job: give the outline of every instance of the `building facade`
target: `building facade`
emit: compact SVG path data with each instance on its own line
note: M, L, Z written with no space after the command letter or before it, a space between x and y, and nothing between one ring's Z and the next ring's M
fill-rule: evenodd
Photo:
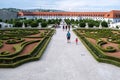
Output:
M114 23L119 22L120 22L120 10L113 10L109 12L18 12L18 18L34 19L37 19L35 18L39 19L39 18L46 19L73 19L77 20L84 19L89 19L98 20L110 22Z

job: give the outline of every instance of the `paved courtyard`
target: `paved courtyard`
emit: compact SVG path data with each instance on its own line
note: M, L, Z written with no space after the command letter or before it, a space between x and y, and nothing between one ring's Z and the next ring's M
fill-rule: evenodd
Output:
M75 44L75 40L76 36L71 30L70 32L72 36L71 39L71 43L67 43L66 39L66 35L67 31L63 31L63 30L59 28L56 32L48 46L42 57L39 61L30 62L22 65L16 68L7 68L9 69L0 68L0 80L120 80L120 67L117 67L113 65L102 63L98 63L92 56L82 43L79 41L78 45Z

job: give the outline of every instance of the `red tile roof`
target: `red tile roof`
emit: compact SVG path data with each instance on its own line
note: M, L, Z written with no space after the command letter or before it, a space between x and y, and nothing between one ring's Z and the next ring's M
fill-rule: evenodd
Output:
M109 12L18 12L18 16L85 16L98 17L111 18L120 18L120 10L113 10Z

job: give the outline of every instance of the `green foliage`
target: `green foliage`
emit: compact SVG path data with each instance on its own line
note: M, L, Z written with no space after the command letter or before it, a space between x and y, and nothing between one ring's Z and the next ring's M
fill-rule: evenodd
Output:
M37 27L38 25L39 24L35 21L33 21L30 25L33 27Z
M13 24L15 28L16 27L22 27L24 21L25 26L27 27L28 26L37 27L40 22L42 25L42 27L45 27L49 24L60 24L61 19L52 19L47 21L46 19L10 19L12 20L7 20L7 23Z
M100 24L104 27L108 27L108 25L106 21L104 21Z
M113 35L114 35L110 29L81 29L85 32L85 36L88 37L96 39L103 38L107 38ZM81 30L80 29L80 31L81 31Z
M11 54L7 51L2 51L4 52L0 52L0 55L6 55Z
M94 26L99 27L100 23L101 23L103 27L108 27L108 26L107 22L103 21L95 20L89 19L85 19L81 20L80 18L80 20L76 20L72 19L71 20L69 19L65 19L65 22L68 24L79 24L81 28L82 27L85 27L85 24L88 23L89 27L93 28L92 27Z
M94 25L94 24L89 22L88 25L88 26L92 28Z
M2 28L2 25L0 23L0 28Z
M8 40L9 38L10 37L4 36L0 38L3 40Z
M14 22L14 27L22 27L22 25L23 23L19 21L15 21L17 22Z
M6 43L9 44L15 44L17 42L13 39L10 39L9 41L8 39Z
M0 48L4 47L3 46L3 42L4 41L0 40Z
M32 42L24 42L20 44L18 44L15 46L14 46L16 54L15 52L15 54L11 54L1 55L0 58L1 56L0 61L0 67L8 68L9 66L9 68L12 67L16 67L24 63L32 61L38 60L42 55L50 40L54 32L54 30L50 30L49 34L50 35L45 37L39 42L38 40L39 43L33 50L31 53L24 55L19 55L19 52L23 50L23 48L29 44L33 43ZM35 41L33 41L34 44Z
M47 22L42 22L41 25L43 27L47 27Z
M2 19L0 19L0 22L2 22Z
M41 32L40 37L43 38L45 34L43 32L42 34Z
M25 40L21 38L17 38L15 39L11 39L7 40L6 44L14 44L19 43L24 41Z
M79 26L80 24L80 27L85 27L86 26L85 22L80 22Z
M116 52L116 49L115 48L111 46L107 46L105 49L101 47L103 46L101 45L104 45L108 43L104 41L99 39L97 42L98 48L100 48L102 51L107 52Z
M79 34L77 30L75 30L73 31L77 34L75 35L78 35L81 40L87 48L97 61L111 64L115 65L120 67L120 58L112 57L114 56L109 56L105 54L97 47L89 42L83 35ZM109 47L106 49L115 49L113 47Z

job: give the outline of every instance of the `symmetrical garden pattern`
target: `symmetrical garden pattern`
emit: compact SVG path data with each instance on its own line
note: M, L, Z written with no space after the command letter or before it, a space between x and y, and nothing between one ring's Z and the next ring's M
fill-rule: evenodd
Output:
M103 29L77 29L73 31L79 36L79 37L85 45L95 58L97 60L100 62L104 62L112 64L119 66L120 66L120 32L119 30Z
M7 29L3 30L0 30L0 67L15 67L26 62L36 60L40 58L47 45L50 40L52 35L53 35L54 31L55 30L49 29Z

